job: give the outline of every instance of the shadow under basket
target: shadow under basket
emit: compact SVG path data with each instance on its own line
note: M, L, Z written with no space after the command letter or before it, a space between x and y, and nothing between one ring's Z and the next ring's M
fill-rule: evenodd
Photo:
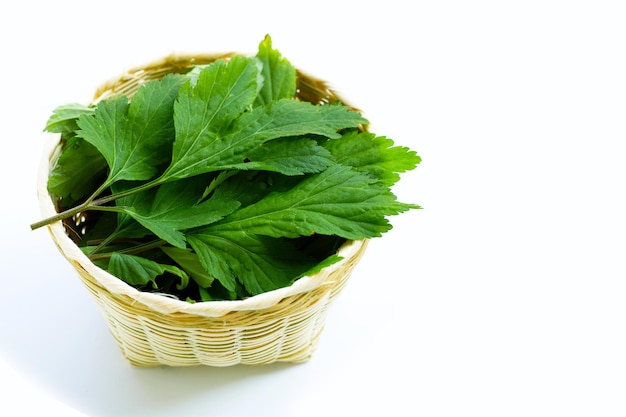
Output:
M310 359L318 344L330 304L340 292L366 249L367 240L347 241L337 252L343 259L314 275L303 277L290 286L238 301L216 301L191 303L148 292L141 292L93 264L68 235L61 221L46 226L58 248L74 268L94 298L123 354L133 366L187 366L196 365L227 366L239 364L257 365L278 362L304 362ZM198 64L207 64L219 58L227 58L233 54L216 55L175 55L128 71L120 77L106 83L96 91L93 102L121 93L131 96L141 84L153 79L158 79L169 73L181 73ZM52 199L47 190L47 179L59 153L61 138L51 136L39 169L38 196L42 214L45 218L57 214ZM298 95L300 99L316 103L331 103L340 99L323 83L298 71Z

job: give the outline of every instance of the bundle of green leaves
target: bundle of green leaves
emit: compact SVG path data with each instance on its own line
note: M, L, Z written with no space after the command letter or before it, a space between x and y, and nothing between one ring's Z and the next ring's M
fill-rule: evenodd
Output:
M378 237L392 228L387 217L420 207L398 201L390 187L399 180L399 174L415 168L420 161L416 152L367 131L368 121L358 112L341 103L323 105L299 100L296 93L297 72L293 65L273 48L269 35L260 43L256 56L235 56L192 68L186 74L170 74L141 86L131 98L117 94L92 105L68 104L55 109L45 129L61 135L61 152L48 179L48 188L60 214L30 225L33 229L61 220L89 217L89 227L76 233L76 242L95 264L140 290L170 294L188 302L244 298L290 285L296 280L340 260L335 251L344 241Z

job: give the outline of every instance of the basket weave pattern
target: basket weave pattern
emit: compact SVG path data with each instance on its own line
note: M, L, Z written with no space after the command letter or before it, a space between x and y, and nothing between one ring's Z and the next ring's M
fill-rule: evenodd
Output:
M329 306L345 285L353 269L365 251L367 240L346 242L338 252L344 259L312 276L300 278L294 285L243 300L205 302L192 304L160 295L140 292L96 266L83 254L69 237L62 223L58 222L47 227L57 247L74 268L94 298L123 354L131 364L138 366L183 366L196 365L227 366L238 364L266 364L274 362L303 362L310 359L318 344ZM196 64L207 64L219 58L226 58L233 54L173 56L128 71L120 77L104 84L96 91L93 103L119 92L131 96L139 86L147 81L160 78L169 73L181 72ZM53 138L40 167L38 191L42 214L48 217L56 212L46 186L48 176L59 150L58 138ZM298 72L298 94L300 99L320 103L328 103L338 100L337 96L322 82Z

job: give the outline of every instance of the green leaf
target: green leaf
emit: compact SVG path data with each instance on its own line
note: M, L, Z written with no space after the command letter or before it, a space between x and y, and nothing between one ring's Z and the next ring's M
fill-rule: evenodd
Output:
M251 296L239 282L235 282L236 287L235 290L228 290L222 286L220 282L216 280L213 286L209 288L198 287L200 297L202 301L234 300L240 299L244 299Z
M163 175L172 178L183 178L207 172L229 169L277 169L281 165L273 165L271 155L264 155L268 161L267 166L262 158L258 158L253 165L247 162L254 152L258 152L260 146L269 141L280 138L313 135L335 138L341 137L339 129L355 127L367 122L360 114L342 106L315 106L309 103L283 99L272 105L258 107L249 112L243 113L223 135L206 135L194 150L193 154L188 155L185 160L175 160L176 169L170 169ZM283 163L287 173L293 172L293 167Z
M335 165L320 173L309 176L292 188L281 193L270 193L257 202L239 210L220 221L203 229L203 233L224 232L252 233L274 237L294 237L310 235L314 233L339 236L348 239L358 239L376 237L392 228L385 217L398 214L418 206L398 202L392 192L382 184L369 176L342 165Z
M206 188L203 194L202 198L205 199L214 192L216 188L225 182L231 177L237 175L240 171L233 170L231 171L222 171L218 173L218 175L213 178L210 183Z
M309 269L301 273L302 274L296 278L300 278L304 276L310 276L319 272L323 269L332 265L344 259L344 258L340 256L335 254L328 257L313 266Z
M80 215L85 219L85 228L81 227L81 240L76 244L80 247L100 244L105 238L108 242L110 234L114 231L117 224L116 217L116 213L98 213L85 212ZM96 218L95 222L92 216ZM108 250L108 252L112 252L112 250ZM101 245L106 245L106 242Z
M315 173L320 172L332 165L334 162L332 154L324 148L318 145L316 141L312 139L300 138L282 138L267 142L255 149L251 150L248 157L249 161L248 163L253 169L274 171L279 172L285 175L301 175L307 173Z
M125 141L126 118L129 104L128 99L124 96L115 96L99 103L94 114L81 116L78 121L78 126L82 129L77 132L78 136L83 138L98 149L103 156L111 170L121 170L116 159L117 151L120 148L120 154L123 153L121 149Z
M221 59L201 70L195 88L189 83L181 90L175 106L174 120L176 133L171 163L163 176L169 179L182 178L206 172L197 168L213 149L209 146L218 139L220 132L247 108L251 105L257 92L259 72L256 59L242 57L233 57L228 63Z
M107 166L106 162L102 156L94 146L80 138L74 137L69 139L52 170L49 175L47 187L49 192L54 195L63 199L63 205L70 205L91 193L97 184L106 174Z
M159 166L168 160L169 150L174 137L173 104L184 78L180 76L169 75L160 80L148 82L139 89L130 103L125 96L115 96L100 102L93 115L81 115L78 121L79 130L78 135L96 147L103 155L110 169L105 186L120 180L148 180L156 174Z
M151 282L156 286L156 277L167 272L173 273L181 278L180 290L187 285L188 277L186 273L179 268L171 265L160 264L152 260L140 256L125 254L114 252L111 257L109 263L109 273L123 280L131 285L140 286L144 286Z
M164 246L160 249L173 260L202 288L210 288L215 278L209 274L202 266L197 255L188 249L182 249L168 246Z
M367 120L361 116L361 114L341 105L332 105L322 106L290 99L282 99L268 105L256 108L250 112L243 114L229 131L224 139L227 143L231 142L236 143L254 138L257 145L275 138L310 135L316 135L336 139L341 137L340 129L357 127L361 124L366 124Z
M186 271L182 269L172 265L165 264L161 264L164 270L164 272L168 272L172 274L181 278L181 282L178 284L176 286L178 290L183 290L188 286L189 282L189 276Z
M294 98L296 91L296 70L289 61L285 58L276 50L272 48L272 41L268 34L264 40L260 43L256 57L261 61L262 65L263 85L255 101L255 106L267 104L285 98Z
M206 103L205 109L202 113L204 125L211 125L215 126L226 125L251 105L263 82L260 72L260 64L256 59L242 56L233 56L229 61L219 60L209 65L199 73L198 79L193 89L188 89L184 92L192 92L193 96L199 98Z
M200 287L199 288L199 292L201 300L202 301L204 302L209 301L214 301L216 300L206 288Z
M358 170L369 174L381 180L385 185L390 186L397 182L400 178L399 174L413 169L419 164L421 160L417 153L405 147L395 146L393 140L367 132L361 133L354 131L345 134L340 140L332 140L324 142L324 147L330 151L338 163L350 166Z
M111 240L122 237L131 238L142 238L151 233L149 230L135 220L134 218L124 211L117 212L117 224L115 229L110 236ZM149 211L151 200L146 198L149 194L147 193L135 193L119 198L115 200L115 205L122 210L125 207L133 207L137 210L142 212ZM119 181L111 185L111 190L114 194L121 193L133 188L133 182L123 181Z
M177 181L164 184L157 188L142 192L136 195L132 206L120 207L123 211L160 238L179 248L186 248L184 235L181 231L190 228L207 225L217 221L236 210L240 206L237 201L220 199L215 197L203 202L199 203L206 183L200 180L196 181ZM136 199L142 199L141 203Z
M241 208L256 202L269 193L283 190L296 183L297 179L267 171L229 171L237 174L232 175L214 190L215 197L226 200L235 200L241 202Z
M75 103L71 103L69 104L63 105L56 108L48 120L44 130L51 133L72 134L78 129L77 121L80 116L84 114L89 115L94 113L95 108Z
M110 258L103 258L105 259L100 259L92 260L91 262L98 267L104 270L108 271L110 262ZM83 246L79 249L87 256L96 249L96 246Z
M222 284L228 291L234 291L236 287L236 280L240 281L251 296L290 285L297 278L316 264L314 260L302 253L297 251L288 240L280 239L274 239L242 232L238 233L218 232L207 234L199 232L193 232L188 237L188 241L199 257L202 266Z

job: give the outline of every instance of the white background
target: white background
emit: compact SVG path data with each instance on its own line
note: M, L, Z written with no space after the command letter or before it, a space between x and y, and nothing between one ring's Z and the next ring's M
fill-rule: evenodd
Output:
M0 319L0 415L52 415L57 408L65 416L361 416L626 416L626 290L625 245L626 14L619 1L314 1L199 1L105 2L24 0L0 5L0 89L2 213ZM176 52L254 51L266 32L272 35L275 46L298 67L329 81L372 121L372 130L418 151L424 162L395 188L401 200L420 204L425 208L393 218L394 230L372 243L342 295L331 308L319 348L311 361L300 365L280 364L260 367L135 369L126 363L87 292L43 229L31 233L28 224L40 219L34 181L43 143L42 128L53 107L70 102L87 102L96 86L130 67Z

